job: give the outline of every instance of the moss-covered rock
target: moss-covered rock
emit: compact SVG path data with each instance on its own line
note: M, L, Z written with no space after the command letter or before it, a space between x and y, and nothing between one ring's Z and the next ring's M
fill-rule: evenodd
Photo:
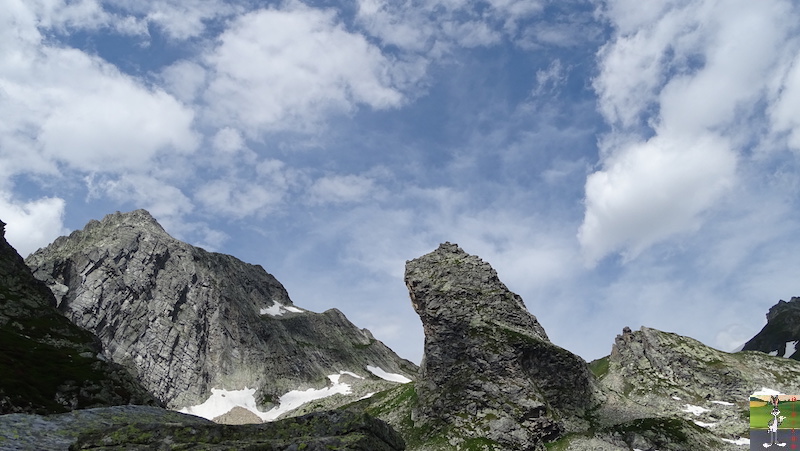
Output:
M167 423L134 423L81 433L70 450L154 449L233 450L331 450L396 451L405 449L405 442L389 425L368 415L355 413L351 411L325 411L258 425L238 425Z

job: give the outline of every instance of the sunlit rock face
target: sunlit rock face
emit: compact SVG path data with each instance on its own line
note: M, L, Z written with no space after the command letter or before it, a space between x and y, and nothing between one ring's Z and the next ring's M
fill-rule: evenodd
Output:
M555 440L571 427L560 419L568 415L576 422L598 403L599 391L586 363L579 357L551 343L539 322L526 308L521 298L507 289L491 266L477 257L466 253L455 244L444 243L435 251L406 263L405 279L414 308L421 318L425 333L424 355L416 385L419 402L413 413L414 423L430 425L433 435L446 431L453 446L479 439L490 440L507 449L544 450L544 442Z
M34 413L47 414L87 408L125 404L159 405L158 401L141 386L123 367L107 361L99 355L102 351L99 341L89 332L75 325L55 309L56 300L42 281L35 279L21 257L4 238L4 224L0 220L0 414L17 413Z
M260 266L245 263L231 256L206 251L172 238L144 209L131 212L110 214L32 254L26 262L33 270L36 277L45 282L56 296L58 309L77 324L95 333L104 344L106 357L130 369L143 384L170 407L179 408L203 403L211 394L211 388L234 390L256 387L255 400L262 410L271 407L283 393L299 388L319 388L328 384L327 375L344 370L370 375L366 366L377 366L388 372L414 377L416 366L400 358L367 331L356 327L338 310L332 309L322 313L309 312L294 306L283 286Z

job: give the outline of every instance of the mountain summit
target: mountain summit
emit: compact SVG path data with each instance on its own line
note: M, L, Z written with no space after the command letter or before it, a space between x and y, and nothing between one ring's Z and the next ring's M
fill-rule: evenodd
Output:
M751 350L764 352L772 355L800 360L800 297L794 297L788 302L781 300L770 308L766 316L767 322L763 329L744 345L742 350Z
M351 388L338 377L392 384L373 375L388 373L412 378L418 368L412 363L400 358L367 331L356 327L336 308L318 314L294 306L283 286L260 266L248 264L228 255L209 252L172 238L147 211L139 210L108 215L32 254L26 261L37 278L45 282L56 295L58 308L75 323L95 333L103 343L106 357L129 368L147 389L172 408L200 412L221 399L241 398L239 402L264 419L271 419L263 410L278 405L280 396L294 389L314 389L345 393ZM200 405L211 399L204 409Z

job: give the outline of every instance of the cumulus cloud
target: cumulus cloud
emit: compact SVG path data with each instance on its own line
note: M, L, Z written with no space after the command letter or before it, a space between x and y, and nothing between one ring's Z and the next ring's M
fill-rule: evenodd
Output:
M194 207L190 199L178 188L151 175L132 173L113 178L106 176L87 176L85 180L91 197L107 196L121 203L131 203L139 208L145 208L158 218L176 218L192 211Z
M65 203L63 199L52 197L43 198L26 202L14 200L9 192L0 192L0 220L6 223L6 240L24 257L42 247L47 245L59 236L64 235L68 232L63 225Z
M184 60L180 60L164 68L160 74L166 90L178 99L187 104L193 103L205 85L207 76L205 68L195 62Z
M607 254L618 249L627 249L626 258L633 258L645 248L674 234L699 228L700 222L699 214L709 207L732 184L736 165L736 157L725 141L712 134L684 141L658 136L644 143L638 143L626 149L617 151L612 159L605 164L605 169L589 175L586 184L586 214L579 232L579 238L588 261L593 263Z
M225 127L217 132L214 136L212 142L214 148L221 152L230 154L238 151L244 147L244 142L242 137L238 130L229 127Z
M725 4L702 2L661 2L652 8L625 7L629 2L611 3L604 13L616 28L614 38L598 53L600 72L593 85L598 94L600 110L613 129L601 144L601 169L587 177L585 196L586 212L578 236L590 264L611 253L621 251L630 259L649 246L678 234L695 230L702 224L702 214L711 209L736 181L736 169L747 142L762 134L758 108L768 91L768 85L781 66L773 49L785 44L791 23L786 20L791 7L788 2L776 0L756 3L741 1Z
M30 11L18 10L0 15L0 85L4 97L0 105L0 115L5 118L0 137L0 158L14 160L19 153L29 153L28 161L38 160L39 166L17 167L17 171L33 172L52 171L56 163L87 171L117 171L125 169L146 167L154 156L162 152L192 152L197 145L197 138L192 128L194 112L163 91L146 86L102 60L78 50L45 44Z
M156 26L169 38L175 40L185 40L203 35L209 22L226 17L241 11L243 7L235 4L241 2L230 2L223 0L100 0L107 10L119 11L118 15L129 18L133 18L144 25L146 30L148 25Z
M292 4L285 9L263 9L238 17L218 39L218 46L204 58L213 72L205 98L209 106L210 119L217 124L240 125L251 134L274 130L308 130L325 114L331 112L349 112L361 104L379 109L398 106L403 102L403 94L393 86L392 61L386 57L362 35L349 32L338 20L334 11L308 8L300 4Z

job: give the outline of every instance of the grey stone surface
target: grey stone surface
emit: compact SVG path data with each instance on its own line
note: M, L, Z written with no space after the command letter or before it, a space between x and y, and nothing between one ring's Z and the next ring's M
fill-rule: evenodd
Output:
M0 416L0 450L60 451L85 449L102 450L154 450L185 449L208 450L255 449L278 450L339 450L396 451L406 448L402 438L387 424L366 415L340 411L319 412L260 425L248 425L236 426L217 424L201 418L159 408L143 406L118 406L81 410L55 415L12 414Z
M521 298L507 289L489 264L450 243L445 243L431 253L406 263L405 278L413 307L422 320L425 333L425 348L416 387L419 402L412 412L413 423L430 427L430 436L445 433L451 446L459 446L472 440L486 439L507 449L541 450L544 442L555 440L571 428L580 427L581 420L600 405L602 396L585 362L577 356L551 343L544 330L533 315L528 312Z
M139 423L150 424L160 424L175 423L187 425L214 424L207 420L197 417L150 406L125 405L121 406L75 410L67 413L47 415L21 414L0 415L0 450L60 451L69 449L77 440L80 435L90 432L107 430L124 425Z
M125 369L102 358L102 349L97 337L75 325L55 309L55 299L46 286L34 277L14 248L8 244L0 226L0 414L17 412L38 413L62 412L80 408L132 403L158 405L158 401L141 386Z
M82 230L74 232L29 256L26 262L56 295L58 309L77 324L95 333L105 345L105 357L130 369L145 386L173 409L199 404L208 398L211 388L237 389L257 387L257 400L262 409L269 408L284 393L297 388L322 388L328 383L326 376L345 369L367 377L366 365L378 366L387 371L413 377L416 372L415 364L400 358L367 331L357 328L338 310L332 309L322 313L297 312L283 286L260 266L245 263L231 256L209 252L174 239L144 209L132 212L107 215L102 221L92 221ZM261 313L263 309L277 309L281 304L280 317Z
M347 411L324 411L265 424L236 426L213 424L187 424L174 422L140 423L115 426L101 430L95 430L80 434L71 449L115 450L119 449L138 450L165 450L174 449L217 450L328 451L332 450L349 451L400 451L405 449L404 440L386 423L366 415Z
M691 338L643 327L637 332L627 328L617 336L608 360L608 371L600 378L603 387L661 416L672 416L685 418L707 425L707 429L721 438L732 438L736 436L747 436L749 432L749 395L765 387L785 393L800 393L800 362L750 351L735 353L728 353L711 348ZM690 406L696 406L705 410L698 414L692 413Z

